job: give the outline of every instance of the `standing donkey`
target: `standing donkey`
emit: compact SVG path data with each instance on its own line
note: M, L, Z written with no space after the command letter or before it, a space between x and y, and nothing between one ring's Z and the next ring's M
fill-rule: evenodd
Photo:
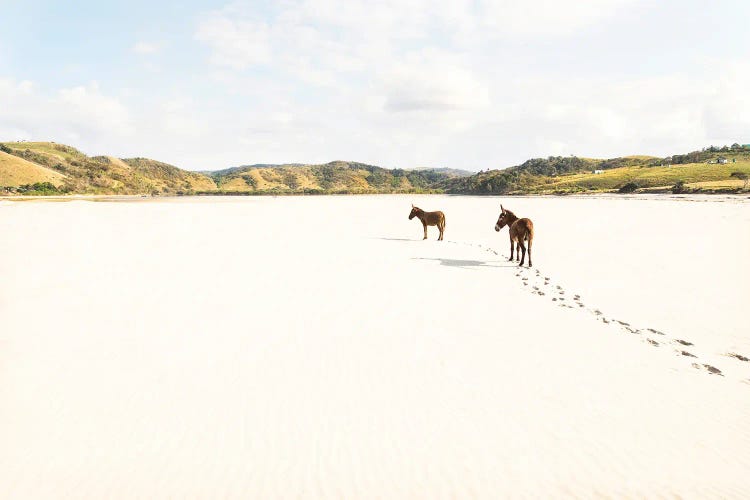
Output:
M445 216L442 211L426 212L412 204L412 209L408 217L410 221L416 216L422 223L424 231L424 239L427 239L427 226L437 226L440 234L438 240L443 240L443 236L445 227Z
M534 229L532 221L527 218L519 218L512 212L503 208L501 204L501 213L495 225L495 230L499 232L505 225L509 225L510 245L511 256L509 260L513 261L514 242L516 245L516 260L520 257L520 262L519 266L523 266L526 255L526 247L523 241L528 241L528 255L529 259L528 266L532 266L531 250L534 233Z

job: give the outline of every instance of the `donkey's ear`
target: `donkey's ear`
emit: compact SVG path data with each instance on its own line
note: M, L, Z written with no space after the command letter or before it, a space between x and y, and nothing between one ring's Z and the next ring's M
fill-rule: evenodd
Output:
M415 207L413 203L411 204L412 208L416 208Z
M501 203L501 211L504 212L505 211Z

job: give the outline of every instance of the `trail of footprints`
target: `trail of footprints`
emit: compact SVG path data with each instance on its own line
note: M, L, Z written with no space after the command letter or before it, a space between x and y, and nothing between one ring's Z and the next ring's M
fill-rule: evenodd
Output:
M673 338L662 332L653 328L636 328L627 322L606 316L603 312L598 309L587 306L578 294L569 294L562 286L553 284L550 277L544 276L537 268L519 267L514 275L520 279L522 286L533 294L551 299L559 307L584 311L595 317L597 321L612 325L624 332L640 336L642 341L654 347L667 347L673 349L676 355L696 359L691 364L695 368L713 375L725 376L719 368L705 363L701 363L698 357L689 350L693 343L683 339ZM727 353L724 355L742 362L750 362L750 358L737 353ZM507 258L493 249L477 243L477 246L497 256Z

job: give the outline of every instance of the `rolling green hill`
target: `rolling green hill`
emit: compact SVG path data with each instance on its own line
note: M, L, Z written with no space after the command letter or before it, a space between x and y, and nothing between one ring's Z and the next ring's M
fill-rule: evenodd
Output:
M211 172L190 172L165 163L145 158L117 158L109 156L89 156L70 146L49 142L0 142L0 194L102 194L125 195L140 194L163 195L220 194L303 194L432 192L436 183L470 173L448 169L393 170L355 162L336 161L320 165L295 164L275 165L260 164L237 167Z
M9 142L0 144L0 152L7 161L8 168L0 168L0 192L23 194L63 194L67 193L84 194L185 194L216 190L216 185L210 177L200 174L186 171L167 164L143 158L121 159L105 156L90 157L70 146L48 142Z
M41 183L48 182L56 186L62 186L66 180L64 175L52 169L45 167L11 154L4 151L0 151L0 185L17 186L28 184Z
M438 182L454 178L459 174L452 170L432 169L409 170L397 169L388 169L356 162L336 161L319 165L302 165L298 164L278 165L255 165L235 168L214 172L212 176L221 191L240 193L403 193L433 191Z
M712 147L689 153L663 158L648 156L630 156L607 159L568 157L535 158L510 168L482 171L475 174L450 168L388 169L357 162L336 161L324 164L255 164L216 171L190 172L165 163L145 158L116 158L109 156L88 156L72 147L50 142L0 142L0 194L80 194L125 195L140 194L163 195L226 194L313 194L442 192L460 194L554 194L620 192L739 192L748 188L741 176L750 175L750 146Z
M750 173L750 148L736 145L730 147L710 148L685 154L662 158L647 156L631 156L608 159L595 159L571 157L553 157L529 160L520 165L501 170L492 170L481 172L469 177L452 179L439 183L438 187L448 193L465 194L561 194L615 192L671 192L679 182L683 192L737 192L743 189L744 181L731 176L733 172ZM720 159L727 161L721 164Z

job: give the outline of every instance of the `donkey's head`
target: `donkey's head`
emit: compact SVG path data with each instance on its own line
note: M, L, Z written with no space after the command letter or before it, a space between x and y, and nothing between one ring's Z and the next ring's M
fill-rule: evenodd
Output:
M409 218L410 221L412 219L420 213L418 212L422 212L422 210L412 204L412 208L408 218Z
M495 230L499 232L503 227L512 223L517 217L511 211L504 209L501 204L501 212L495 225Z

